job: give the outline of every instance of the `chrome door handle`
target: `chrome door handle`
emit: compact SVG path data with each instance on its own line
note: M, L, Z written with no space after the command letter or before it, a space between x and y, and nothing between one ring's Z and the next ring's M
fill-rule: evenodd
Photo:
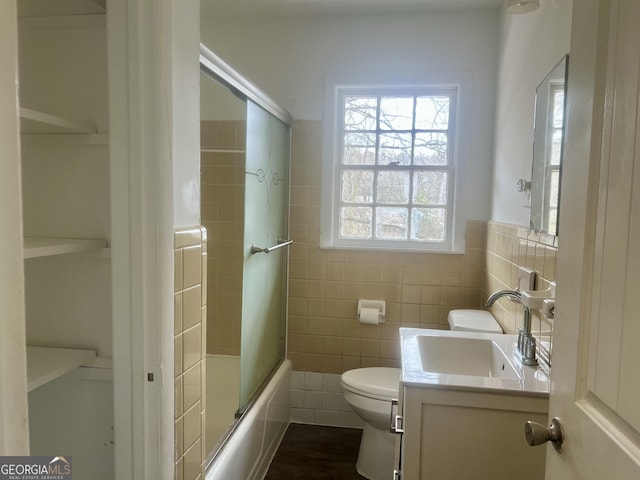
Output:
M251 254L260 253L270 253L270 252L278 249L292 244L294 240L285 240L278 237L278 243L270 247L259 247L255 245L251 245L250 252Z
M551 425L548 427L539 423L531 421L527 421L525 425L525 435L527 443L531 446L536 446L551 441L556 450L560 451L564 440L564 435L562 426L559 418L555 417L551 420Z

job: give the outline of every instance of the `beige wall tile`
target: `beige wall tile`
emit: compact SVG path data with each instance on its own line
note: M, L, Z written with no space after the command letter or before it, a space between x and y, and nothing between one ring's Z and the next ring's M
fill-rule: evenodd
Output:
M199 226L194 228L181 229L175 232L175 248L182 248L192 246L200 246L202 242L202 233Z
M174 296L174 335L180 334L183 330L182 311L182 292L177 292Z
M183 400L184 410L190 409L201 397L201 366L204 362L199 362L183 374Z
M183 466L184 462L182 457L176 462L175 471L175 479L178 480L183 480L184 478L184 470Z
M366 252L361 251L323 250L318 247L321 150L320 142L311 140L322 138L322 123L318 121L297 121L292 128L293 145L305 145L292 151L292 175L293 221L291 231L295 243L290 252L289 327L289 357L297 370L339 373L348 369L367 365L398 364L397 331L400 326L416 326L432 328L447 328L447 314L453 308L482 308L482 301L493 287L507 288L519 264L542 265L545 277L554 275L555 259L554 239L528 238L526 228L471 220L467 222L467 251L462 256L430 253ZM359 298L381 298L387 302L387 321L379 326L360 325L356 319L356 303ZM506 326L516 323L517 310L500 308ZM322 349L317 338L323 338Z
M201 322L201 311L202 307L201 302L201 292L202 290L200 285L195 286L182 291L182 301L183 313L182 315L183 329L186 330Z
M177 292L183 290L183 262L182 251L183 250L179 249L175 251L174 260L174 290Z
M188 449L183 458L184 464L184 480L195 480L201 473L201 448L200 439L197 439L195 443Z
M175 407L176 478L196 478L204 472L200 467L205 459L202 438L202 411L204 399L204 336L206 332L203 321L207 313L206 296L202 293L207 287L206 271L207 259L206 249L207 231L200 227L177 230L175 234L176 254L175 272L176 284L176 293L174 299L174 331L176 335L174 343ZM197 415L191 413L196 410Z
M174 386L174 391L175 413L175 417L176 419L183 415L184 410L183 405L183 387L182 376L175 377Z
M201 360L202 354L201 347L202 343L201 338L201 328L199 324L185 331L182 336L183 340L183 367L185 371L195 365L199 361Z
M181 334L174 337L174 377L182 375L183 371L183 341L182 334Z
M200 245L187 247L183 248L183 284L184 288L189 288L201 283L202 277L202 249Z
M199 401L184 413L183 420L183 442L185 449L189 449L201 436L201 428L202 424L201 419L201 406Z
M184 433L183 424L183 418L182 416L175 421L175 431L174 429L175 437L175 458L180 458L184 453L184 446L183 437Z

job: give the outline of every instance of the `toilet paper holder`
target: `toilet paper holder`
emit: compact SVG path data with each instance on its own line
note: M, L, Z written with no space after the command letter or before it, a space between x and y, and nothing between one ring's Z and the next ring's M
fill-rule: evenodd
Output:
M386 302L383 300L379 300L359 299L357 306L357 317L360 322L365 323L384 323L385 319L386 309ZM378 311L378 317L377 322L373 322L367 321L367 319L362 317L363 309L374 309Z

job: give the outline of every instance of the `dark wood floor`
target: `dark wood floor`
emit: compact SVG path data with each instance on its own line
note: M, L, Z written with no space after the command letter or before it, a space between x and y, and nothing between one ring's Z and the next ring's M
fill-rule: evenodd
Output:
M264 480L287 480L291 479L312 480L360 480L364 478L357 473L355 466L362 431L358 429L342 428L313 425L295 424L290 424L286 433Z

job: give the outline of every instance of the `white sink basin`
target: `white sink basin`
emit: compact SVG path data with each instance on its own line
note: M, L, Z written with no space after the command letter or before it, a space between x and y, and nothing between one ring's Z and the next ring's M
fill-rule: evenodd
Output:
M452 375L464 375L518 380L520 376L499 345L491 339L481 338L465 338L448 336L416 335L421 365L424 372Z

